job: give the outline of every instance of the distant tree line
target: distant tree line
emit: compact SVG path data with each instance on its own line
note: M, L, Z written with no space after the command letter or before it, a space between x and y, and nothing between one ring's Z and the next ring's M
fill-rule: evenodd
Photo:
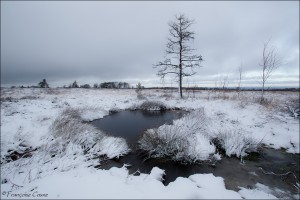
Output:
M63 88L102 88L119 89L127 89L131 88L128 82L104 82L99 84L95 83L92 87L90 84L87 84L79 85L76 80L75 81L67 86L68 85L64 85ZM36 85L26 86L26 87L22 85L20 86L11 86L11 88L49 88L49 85L46 79L44 79L41 81Z
M98 84L96 83L92 85L94 86L92 86L88 84L78 85L77 81L74 81L73 83L68 86L64 85L63 87L66 88L103 88L120 89L129 89L130 87L129 83L123 82L105 82Z
M100 84L99 87L100 88L107 88L122 89L129 89L130 87L131 86L127 83L125 82L104 82Z

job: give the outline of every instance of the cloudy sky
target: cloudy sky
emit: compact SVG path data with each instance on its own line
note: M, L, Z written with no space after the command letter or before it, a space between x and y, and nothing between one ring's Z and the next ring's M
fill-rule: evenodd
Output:
M79 1L68 1L64 2L52 1L28 2L16 1L10 2L6 1L1 3L1 86L22 85L35 85L45 77L51 86L57 86L68 85L76 79L80 85L86 83L92 84L107 81L126 81L133 85L139 82L146 86L173 86L177 83L168 78L163 82L156 75L157 69L153 69L153 64L164 59L168 34L168 22L174 19L175 15L181 13L196 21L191 28L195 33L195 40L191 44L203 58L202 67L196 70L198 74L183 81L185 85L213 86L228 77L229 86L235 86L238 75L238 68L242 63L243 71L243 86L260 85L261 63L263 43L270 39L283 61L281 66L273 74L268 82L270 86L299 86L299 1L288 2L284 1L250 2L239 1L235 2L217 1L210 2L198 1L173 1L159 2L155 1L137 2L131 1L125 2L91 1L87 2Z

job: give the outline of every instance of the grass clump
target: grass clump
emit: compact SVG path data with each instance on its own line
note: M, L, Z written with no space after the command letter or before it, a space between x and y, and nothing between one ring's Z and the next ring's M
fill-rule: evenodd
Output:
M241 131L237 130L221 130L212 141L214 142L214 143L221 152L225 153L225 155L231 157L231 156L235 156L242 159L244 157L248 155L248 153L254 152L258 152L258 151L262 146L262 145L261 141L259 141L250 136L247 135Z
M162 158L180 162L184 164L193 163L202 161L207 160L211 160L215 151L214 145L210 143L209 138L206 133L208 120L207 122L206 116L203 109L201 109L192 112L180 119L174 121L172 125L163 125L156 129L148 129L141 137L138 142L138 148L143 151L147 158Z
M51 154L56 155L65 155L70 149L70 154L76 150L76 152L81 152L85 154L101 155L105 155L109 158L118 157L127 153L129 149L125 139L116 137L111 137L106 135L92 125L88 123L84 123L81 117L82 111L83 110L71 108L67 108L54 120L50 128L52 139L46 147Z
M137 105L133 105L130 109L131 110L137 110L154 111L163 111L168 110L167 106L162 102L158 101L145 101L142 103Z

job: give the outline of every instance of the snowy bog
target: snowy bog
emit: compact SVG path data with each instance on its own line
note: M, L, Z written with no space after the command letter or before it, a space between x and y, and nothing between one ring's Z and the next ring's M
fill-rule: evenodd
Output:
M134 89L63 89L1 88L1 199L32 199L39 198L64 199L69 198L76 199L127 198L134 199L153 198L184 199L191 198L252 199L299 198L299 169L295 171L297 164L292 162L281 171L275 171L275 166L266 167L252 166L253 171L249 171L242 181L249 181L248 186L232 179L225 177L216 175L212 169L221 170L224 163L236 163L237 166L246 167L255 162L264 162L262 152L272 151L281 152L283 159L293 156L299 161L299 109L299 92L266 92L266 97L269 101L262 105L257 100L260 96L259 91L242 91L239 95L234 91L229 92L215 91L200 91L184 94L185 98L180 99L177 94L167 90L142 90L138 96ZM123 110L140 110L170 110L179 109L187 112L184 116L169 123L145 130L138 139L134 148L123 137L113 136L94 126L90 122ZM131 173L129 169L132 163L123 163L119 160L136 151L142 152L146 161L157 160L176 163L180 166L206 166L212 173L192 173L188 176L179 176L174 180L165 185L164 179L168 174L168 170L155 166L146 173L141 172ZM100 165L106 160L111 160L122 164L103 169ZM273 185L268 184L264 177L274 178ZM260 158L255 160L255 155Z

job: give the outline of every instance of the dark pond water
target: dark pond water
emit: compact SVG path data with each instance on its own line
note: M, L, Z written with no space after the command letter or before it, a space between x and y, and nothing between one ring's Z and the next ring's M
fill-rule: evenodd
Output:
M299 154L291 154L287 153L283 150L276 150L268 148L263 148L259 154L252 154L246 158L242 164L240 159L224 157L213 166L206 163L190 165L185 165L161 159L150 159L145 161L139 154L138 150L136 150L136 143L138 139L144 131L150 128L154 128L166 123L170 124L175 119L182 117L187 112L179 111L166 111L162 112L158 111L153 112L139 111L122 111L105 117L102 119L93 121L92 124L111 135L123 137L128 141L132 150L130 154L115 160L101 160L100 168L105 169L109 169L114 166L121 167L125 164L132 165L128 168L130 173L134 173L138 171L142 173L149 173L154 166L164 169L166 173L164 184L166 185L180 176L185 177L198 173L212 173L216 176L220 176L224 178L226 188L237 191L239 190L239 186L247 188L253 188L257 182L268 186L272 188L278 188L296 195L297 191L293 185L299 181Z
M171 124L173 120L181 118L185 114L188 112L184 111L177 110L161 111L143 111L137 110L133 111L125 110L120 112L114 113L105 117L101 119L92 121L92 124L110 135L121 137L125 138L130 145L131 146L135 147L136 142L141 135L142 135L145 130L152 128L158 127L164 124Z

